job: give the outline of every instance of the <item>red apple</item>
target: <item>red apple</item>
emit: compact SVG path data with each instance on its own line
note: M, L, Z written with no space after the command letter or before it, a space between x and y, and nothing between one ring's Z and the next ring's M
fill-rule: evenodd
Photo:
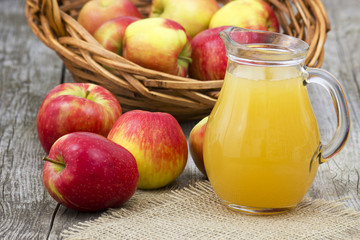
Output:
M96 30L104 23L109 20L119 17L124 16L130 16L138 18L142 18L141 14L133 3L129 0L91 0L84 5L80 11L78 17L78 21L92 36Z
M215 28L208 29L200 33L193 38L191 42L192 48L192 56L191 54L192 62L189 68L189 73L190 77L195 78L201 80L213 80L224 79L227 63L227 58L224 44L222 40L219 36L219 32L229 27L227 26L223 26Z
M109 139L129 150L134 156L138 165L139 175L139 179L138 188L145 189L154 189L162 187L174 181L182 172L186 164L188 155L187 142L181 127L174 117L167 113L155 112L156 113L138 110L135 110L124 113L115 123L108 136Z
M187 74L188 66L191 61L191 48L190 39L182 26L172 20L161 18L149 18L145 19L139 20L129 25L126 29L123 44L123 56L127 59L143 67L171 74L185 77Z
M190 133L189 138L189 147L192 158L195 164L200 171L206 176L207 176L204 164L203 157L203 140L204 134L208 119L208 117L205 117L199 122L194 126Z
M121 146L116 144L104 137L97 134L84 132L69 133L57 140L51 148L49 156L45 158L46 162L43 169L43 182L50 195L58 202L68 207L81 211L97 211L120 206L124 203L135 193L139 176L135 159L130 152Z
M228 3L224 6L212 16L209 26L209 28L213 28L221 26L235 26L249 29L271 31L275 32L279 32L279 26L277 18L273 10L268 3L262 0L236 0Z
M37 129L39 139L45 151L48 153L53 143L62 136L68 133L79 131L84 131L97 133L101 135L106 136L122 112L121 106L117 100L109 91L102 87L94 84L84 83L65 83L55 87L48 93L40 107L37 118Z
M220 8L216 0L180 0L182 1L174 0L153 0L152 5L151 11L149 17L160 17L169 19L173 20L177 22L184 27L187 33L191 37L193 37L200 32L208 28L209 23L211 18L216 11Z
M128 25L135 21L139 20L139 18L131 17L120 17L108 21L103 24L96 30L94 34L94 38L105 48L110 51L111 51L120 55L122 54L122 43L125 31Z

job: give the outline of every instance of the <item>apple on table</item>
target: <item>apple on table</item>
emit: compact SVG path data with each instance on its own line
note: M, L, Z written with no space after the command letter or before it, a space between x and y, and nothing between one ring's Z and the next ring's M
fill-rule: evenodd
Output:
M91 0L84 5L81 9L78 16L78 21L92 36L95 32L102 24L111 19L124 16L130 16L138 18L142 18L141 14L133 3L129 0Z
M47 94L40 107L37 117L37 131L40 142L46 153L49 153L51 147L57 139L66 134L73 132L82 131L93 132L106 137L113 125L122 113L121 105L110 91L98 85L87 83L64 83L55 87Z
M211 18L216 11L220 8L216 0L157 0L153 0L151 9L149 17L160 17L169 19L173 20L177 22L184 27L187 33L191 38L200 32L208 28L209 23Z
M234 26L256 30L261 30L268 31L279 32L279 26L277 18L274 11L268 3L262 0L235 0L227 3L213 15L210 21L209 28L213 28L221 26Z
M55 142L50 151L49 156L42 159L46 160L43 170L43 182L45 187L51 196L58 202L70 208L82 211L98 211L121 206L135 193L139 176L135 159L129 151L117 144L98 134L85 132L75 132L63 136Z
M122 43L125 32L126 29L128 25L138 20L140 18L124 16L126 17L119 17L108 21L103 24L96 30L94 34L94 38L106 49L119 55L123 54L122 53Z
M181 127L175 118L171 115L167 113L157 112L151 112L139 110L133 110L123 114L114 125L107 138L124 147L132 153L136 160L139 172L139 177L138 188L143 189L153 189L160 188L173 182L183 171L187 162L188 153L187 142Z
M123 43L123 57L143 67L167 73L184 77L187 76L189 63L191 62L191 48L190 39L185 30L181 25L174 21L163 18L145 18L132 23L126 28Z

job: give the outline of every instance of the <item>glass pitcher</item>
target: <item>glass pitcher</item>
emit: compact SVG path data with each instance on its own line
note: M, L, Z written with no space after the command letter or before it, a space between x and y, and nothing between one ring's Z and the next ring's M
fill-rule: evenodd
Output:
M228 61L224 83L217 101L209 117L204 137L204 163L209 180L219 198L230 208L252 214L270 214L279 213L295 207L304 197L312 183L319 165L341 150L348 138L350 126L349 113L344 93L338 81L329 73L321 69L307 68L304 63L309 46L302 40L283 34L232 27L223 31L219 34L225 45ZM326 88L333 100L338 123L334 136L328 144L322 144L316 119L311 106L306 86L315 83Z

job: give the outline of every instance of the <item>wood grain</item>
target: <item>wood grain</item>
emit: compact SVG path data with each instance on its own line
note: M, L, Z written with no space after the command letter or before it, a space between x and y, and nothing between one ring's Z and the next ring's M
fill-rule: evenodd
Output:
M36 126L36 119L37 111L45 95L53 86L59 82L61 74L61 63L55 54L48 49L35 38L26 23L23 11L24 7L24 1L2 1L0 9L0 23L1 27L0 36L0 114L1 118L0 127L0 239L28 239L45 238L49 227L49 221L56 205L43 188L41 178L42 161L41 157L44 153L37 139Z
M62 81L62 63L55 53L43 45L31 32L25 20L23 11L25 0L3 0L0 4L0 147L0 239L58 239L61 231L79 222L97 218L102 213L81 213L61 206L56 208L57 204L47 193L42 184L41 177L42 165L41 156L45 154L38 141L36 130L36 115L42 101L48 91ZM325 57L323 67L339 78L347 95L352 121L351 132L346 147L330 161L321 165L317 175L308 195L314 198L322 198L328 200L343 200L347 206L360 210L360 82L360 44L358 40L360 36L360 16L358 12L360 8L360 2L356 0L322 0L328 13L332 29L329 33L325 46ZM322 88L315 86L309 86L310 95L319 125L323 141L328 141L334 132L336 125L336 120L330 97ZM169 187L178 188L191 185L197 180L205 178L196 168L190 156L184 173ZM182 126L187 137L195 122L183 122ZM65 82L72 82L73 80L69 72L65 71Z

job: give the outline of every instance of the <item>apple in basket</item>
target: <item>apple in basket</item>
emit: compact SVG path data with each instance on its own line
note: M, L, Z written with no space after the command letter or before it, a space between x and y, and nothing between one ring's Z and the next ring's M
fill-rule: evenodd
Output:
M131 16L139 18L142 18L141 14L133 3L129 0L91 0L84 5L80 11L78 17L78 22L92 35L102 24L111 19L123 16Z
M119 17L108 21L103 24L96 30L94 34L94 38L105 48L110 51L111 51L120 55L122 54L122 43L125 31L128 25L140 19L135 17L130 17L124 16L126 17Z
M44 150L48 153L51 147L56 140L62 136L68 133L80 131L94 132L104 136L108 134L113 125L122 113L121 107L119 103L112 93L100 86L88 83L65 83L55 87L47 94L40 107L37 117L37 126L38 136Z
M45 163L43 170L43 182L46 189L53 198L60 203L68 207L81 211L95 211L104 210L111 207L119 207L124 203L135 193L139 176L135 159L129 151L117 144L98 134L85 132L78 132L68 134L62 137L55 142L51 149L48 157L44 157Z
M194 37L198 33L208 28L209 23L211 18L216 11L220 8L216 0L157 0L153 0L151 10L149 17L160 17L169 19L173 20L177 22L184 27L187 33L190 37Z
M194 126L190 133L189 138L189 147L192 158L197 168L206 176L207 176L204 164L203 157L203 141L206 125L207 125L208 117L205 117Z
M209 80L224 79L225 74L227 65L227 58L224 44L222 40L219 36L219 32L229 27L227 26L223 26L215 28L209 29L203 31L194 37L191 42L192 48L192 62L189 67L189 73L190 77L201 80Z
M236 26L250 29L270 31L279 32L279 26L277 18L273 10L269 4L262 0L235 0L237 1L232 1L223 6L220 10L215 13L211 19L209 26L209 28L213 28L227 25Z
M174 181L183 171L187 162L188 153L187 142L181 127L175 118L171 115L167 113L157 112L151 112L139 110L134 110L125 113L118 119L109 134L107 138L124 147L132 153L136 160L139 172L139 177L138 188L143 189L154 189L162 187Z
M126 29L123 44L123 57L143 67L167 73L184 77L187 76L188 66L191 61L191 48L190 39L181 25L174 21L163 18L145 18L132 23Z

